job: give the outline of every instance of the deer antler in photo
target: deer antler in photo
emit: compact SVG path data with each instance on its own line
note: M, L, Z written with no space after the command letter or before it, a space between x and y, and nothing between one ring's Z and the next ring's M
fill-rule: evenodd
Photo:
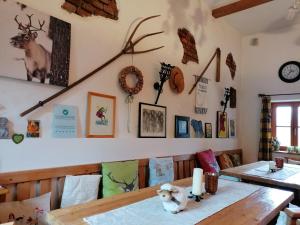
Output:
M45 32L45 30L43 30L43 26L45 25L45 20L44 20L41 22L38 18L39 28L36 27L32 25L32 16L35 14L28 15L27 13L27 15L29 22L27 25L23 25L21 21L20 23L18 20L18 15L16 15L14 19L15 21L18 25L18 29L22 30L24 33L28 33L29 34L33 32L41 31Z

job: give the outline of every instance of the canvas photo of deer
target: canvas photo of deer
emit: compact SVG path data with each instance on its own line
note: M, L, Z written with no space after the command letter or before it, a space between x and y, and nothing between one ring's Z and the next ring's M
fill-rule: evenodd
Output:
M68 86L69 76L70 43L71 33L71 24L33 9L23 4L9 0L10 1L0 1L0 27L1 31L0 40L0 76L5 77L12 78L45 84L55 85L64 87Z

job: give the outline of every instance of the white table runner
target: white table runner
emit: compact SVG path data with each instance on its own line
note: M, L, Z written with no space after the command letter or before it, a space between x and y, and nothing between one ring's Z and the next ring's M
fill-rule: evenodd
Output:
M203 199L200 203L190 200L189 201L186 209L178 214L172 214L164 211L161 201L157 196L126 206L83 219L90 225L175 225L173 224L191 225L195 224L212 215L232 204L245 198L262 187L260 186L224 180L220 179L219 182L219 187L216 195L210 195L207 199ZM185 189L188 193L191 189L190 187Z
M277 171L273 173L269 171L269 166L267 165L268 166L263 166L258 168L252 169L248 171L244 172L244 174L252 175L257 176L273 179L282 180L284 180L300 172L298 168L290 167L287 165L284 166L283 169Z

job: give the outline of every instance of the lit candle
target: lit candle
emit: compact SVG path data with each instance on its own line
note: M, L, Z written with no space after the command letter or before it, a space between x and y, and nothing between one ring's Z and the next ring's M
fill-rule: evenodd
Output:
M200 196L202 193L202 184L203 170L200 168L194 168L193 172L193 176L192 193L193 195Z
M269 169L271 170L275 170L276 168L276 163L274 161L270 161L269 164Z

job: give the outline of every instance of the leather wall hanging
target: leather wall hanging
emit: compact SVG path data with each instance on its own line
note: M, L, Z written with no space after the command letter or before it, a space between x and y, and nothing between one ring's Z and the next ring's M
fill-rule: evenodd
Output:
M185 28L180 28L182 29L178 29L178 34L184 49L184 54L182 59L182 63L186 65L188 61L192 61L198 63L199 63L198 58L195 40L192 34Z
M64 4L61 7L71 13L75 13L83 17L91 16L93 15L97 16L101 16L112 19L117 20L118 20L118 10L116 0L65 0Z
M171 71L170 77L169 79L169 83L170 87L174 92L179 94L180 93L184 90L184 76L182 70L178 67L175 66Z
M226 65L229 67L232 79L233 80L234 80L236 71L236 64L233 57L232 53L229 53L227 56L226 61Z

